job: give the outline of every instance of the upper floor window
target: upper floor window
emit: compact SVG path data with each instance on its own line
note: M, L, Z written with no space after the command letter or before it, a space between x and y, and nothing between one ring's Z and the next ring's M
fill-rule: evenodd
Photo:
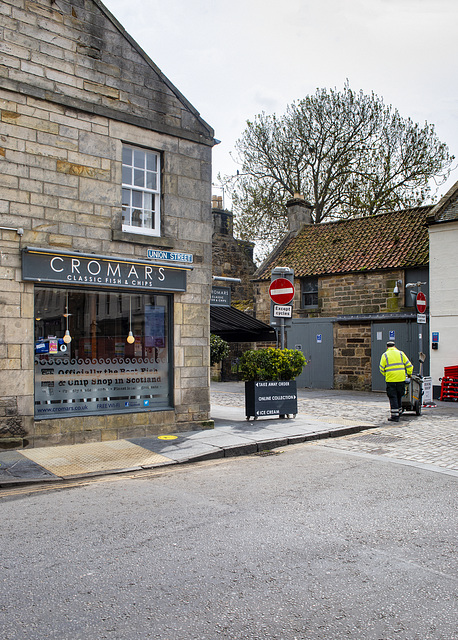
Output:
M301 281L301 308L318 308L318 277L310 277L308 278L303 278Z
M158 153L124 145L122 153L122 230L134 233L156 236L160 236L160 157Z

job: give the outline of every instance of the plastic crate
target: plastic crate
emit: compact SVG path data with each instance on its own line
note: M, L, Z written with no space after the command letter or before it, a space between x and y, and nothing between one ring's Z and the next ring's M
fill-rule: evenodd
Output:
M445 377L441 379L441 390L440 401L458 401L458 378Z
M458 365L454 365L456 366L452 366L444 367L444 378L454 378L458 379Z

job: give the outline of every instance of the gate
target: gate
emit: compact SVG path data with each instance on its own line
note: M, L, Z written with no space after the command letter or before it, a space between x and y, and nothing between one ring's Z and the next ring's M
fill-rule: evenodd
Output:
M385 380L379 370L380 359L386 348L386 344L388 340L393 339L393 331L396 347L404 352L411 362L414 368L414 372L419 373L419 326L415 320L408 320L403 322L390 322L373 323L371 331L372 388L373 391L385 391ZM424 354L429 354L429 324L421 324L422 338L422 350ZM423 375L428 377L429 373L429 357L423 365Z
M334 380L333 367L333 319L325 320L321 319L293 319L291 328L287 330L287 348L301 350L307 362L300 376L296 378L297 386L304 388L332 389Z

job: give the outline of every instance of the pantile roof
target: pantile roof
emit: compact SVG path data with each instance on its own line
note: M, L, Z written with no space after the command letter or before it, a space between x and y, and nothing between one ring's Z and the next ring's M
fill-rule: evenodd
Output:
M295 277L302 277L353 272L415 267L427 265L429 261L429 245L426 219L433 206L426 206L400 211L313 225L304 225L297 234L289 233L256 272L252 279L263 280L270 278L271 270L276 267L288 267L294 269Z

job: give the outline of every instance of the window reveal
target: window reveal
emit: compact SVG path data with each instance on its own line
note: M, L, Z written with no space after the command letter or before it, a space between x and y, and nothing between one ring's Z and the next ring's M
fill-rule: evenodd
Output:
M170 311L171 297L167 295L135 294L35 287L35 418L45 418L79 415L118 413L167 408L171 407L170 342ZM72 340L66 344L63 340L67 326ZM130 329L136 339L131 345L126 341Z
M160 157L157 153L124 145L122 153L122 230L130 232L156 236L160 236Z
M318 308L318 277L310 277L308 278L303 278L301 281L301 308Z

